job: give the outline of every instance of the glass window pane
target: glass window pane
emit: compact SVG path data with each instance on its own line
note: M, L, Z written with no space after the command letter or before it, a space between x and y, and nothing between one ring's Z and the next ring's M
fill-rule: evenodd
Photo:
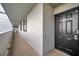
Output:
M67 14L69 15L66 15L67 20L68 18L72 18L72 14Z
M12 29L12 25L9 20L7 16L8 15L2 14L0 14L0 32L5 31L11 30Z
M71 33L71 22L67 22L67 33Z
M59 23L59 32L63 32L63 23Z
M3 33L8 31L13 30L13 27L7 15L6 15L4 10L1 4L0 5L0 33Z

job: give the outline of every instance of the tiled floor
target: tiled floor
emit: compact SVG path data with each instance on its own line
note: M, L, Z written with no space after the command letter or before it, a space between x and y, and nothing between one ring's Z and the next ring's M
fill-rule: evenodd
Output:
M48 54L48 56L69 56L69 55L57 49L55 49L51 50Z

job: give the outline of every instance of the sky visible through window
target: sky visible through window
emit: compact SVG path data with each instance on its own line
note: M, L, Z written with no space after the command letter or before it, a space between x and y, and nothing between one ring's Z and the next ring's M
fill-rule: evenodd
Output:
M3 8L1 4L0 5L0 33L9 31L13 29L12 25L8 17Z

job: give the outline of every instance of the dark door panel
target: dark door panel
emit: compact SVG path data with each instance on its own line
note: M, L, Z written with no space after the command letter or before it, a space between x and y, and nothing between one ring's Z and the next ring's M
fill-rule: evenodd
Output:
M55 35L56 33L55 39L56 37L56 48L61 50L71 55L79 55L79 32L78 25L79 27L78 23L79 19L78 21L78 10L75 9L75 10L68 11L57 15L55 17L55 21L56 19L55 23L56 27L55 28L56 30Z

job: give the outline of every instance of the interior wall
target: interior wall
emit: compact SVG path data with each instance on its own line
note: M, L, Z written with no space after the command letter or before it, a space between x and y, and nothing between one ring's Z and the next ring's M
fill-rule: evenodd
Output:
M54 31L55 33L54 28L55 30L54 26L54 22L53 9L49 4L43 4L43 55L45 55L52 49L54 49L55 44L54 46L55 41L53 40L55 40L54 37L55 36Z
M78 7L79 5L79 3L65 3L63 4L62 4L54 8L54 14L57 14L65 11L71 9L75 7Z
M28 42L31 46L31 47L35 49L39 55L42 55L43 53L43 4L40 3L36 5L33 9L27 16L27 32L25 32L19 31L20 35L22 36L25 41L27 41L27 44Z

